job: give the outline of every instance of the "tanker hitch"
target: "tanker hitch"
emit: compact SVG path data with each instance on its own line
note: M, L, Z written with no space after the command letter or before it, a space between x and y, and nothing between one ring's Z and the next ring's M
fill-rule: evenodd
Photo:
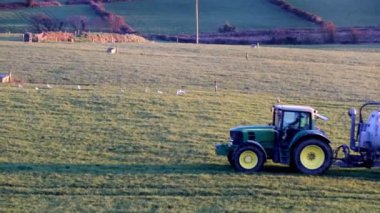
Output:
M334 165L341 167L347 168L360 167L370 168L375 167L380 167L380 157L379 153L367 150L363 151L356 152L356 154L351 154L351 150L348 145L344 144L340 146L334 151L333 164ZM338 157L340 151L343 153L344 157Z

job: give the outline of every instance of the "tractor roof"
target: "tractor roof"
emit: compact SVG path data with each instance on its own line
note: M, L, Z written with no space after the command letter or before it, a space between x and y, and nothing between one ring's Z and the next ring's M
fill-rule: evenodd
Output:
M288 111L303 112L308 112L310 113L317 118L318 118L325 121L329 120L328 118L318 113L318 111L313 108L308 106L290 105L274 105L274 108L277 109Z
M296 111L307 112L314 113L316 112L314 108L307 106L291 105L275 105L274 107L277 109L289 111Z

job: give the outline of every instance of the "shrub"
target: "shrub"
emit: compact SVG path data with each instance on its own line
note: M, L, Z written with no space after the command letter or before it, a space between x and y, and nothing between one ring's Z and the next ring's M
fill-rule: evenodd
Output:
M90 4L90 1L92 0L68 0L64 3L68 5L77 4Z
M50 17L43 13L41 13L31 17L31 25L32 25L34 29L33 30L37 32L50 31L54 31L59 30L63 27L64 23L58 20L52 19Z
M232 32L236 32L236 27L232 25L228 22L226 22L223 26L219 27L218 32L223 33Z
M323 25L323 19L319 16L316 15L302 10L295 7L289 3L285 0L270 0L268 1L280 7L281 8L294 14L309 21L319 25Z
M28 7L32 7L35 6L35 0L27 0L26 3Z
M351 31L352 39L352 43L355 44L359 43L359 39L360 35L361 34L359 30L355 28L352 28Z
M324 22L323 26L324 32L325 30L326 36L325 41L328 43L333 43L335 42L336 32L336 27L334 23L330 22Z
M86 26L88 25L89 21L87 17L85 16L77 15L79 16L71 16L66 19L67 24L72 27L74 31L86 31Z
M91 6L98 15L109 24L113 32L120 33L133 33L134 31L130 26L126 24L124 18L120 16L114 14L107 11L106 10L103 3L92 0L90 4Z

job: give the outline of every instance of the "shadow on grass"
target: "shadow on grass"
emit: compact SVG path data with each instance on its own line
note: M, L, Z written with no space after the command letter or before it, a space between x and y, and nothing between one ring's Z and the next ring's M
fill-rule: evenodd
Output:
M298 175L299 173L293 169L288 166L273 164L275 165L264 165L264 168L262 172L264 172L269 174L273 174L290 175Z
M380 169L376 168L371 169L361 168L342 168L334 166L330 168L330 169L320 176L331 178L348 178L364 180L380 181ZM302 174L291 168L287 166L277 165L269 165L264 167L264 172L276 175L275 174L287 175L308 176L303 174Z
M365 180L376 181L380 181L380 169L378 168L366 169L368 168L345 168L333 167L325 174L329 177L339 178L338 177L344 178L348 178Z
M17 163L0 163L0 172L5 173L32 172L55 173L69 173L76 174L74 173L93 174L106 174L110 173L119 174L191 174L213 174L218 173L235 174L234 169L228 164L223 165L217 164L180 164L172 165L174 164L160 165L137 164L129 165L109 165L87 164L39 164ZM293 171L288 167L273 165L266 165L262 172L257 174L287 174L291 175L297 173Z
M16 163L0 163L0 173L17 173L21 172L54 173L81 174L95 174L93 175L112 174L236 174L230 165L210 164L203 164L155 165L149 165L145 164L139 165L108 165L86 164L38 164ZM336 177L380 181L380 169L366 169L362 168L350 169L343 169L334 167L321 176L327 177L338 178ZM278 165L266 165L263 170L259 175L273 175L306 176L291 169L290 167Z
M150 165L146 164L138 165L108 165L86 164L38 164L16 163L0 163L0 172L3 173L34 172L50 173L93 174L107 174L111 173L116 174L176 174L174 173L183 174L202 174L225 173L229 173L234 171L229 165L207 164L202 164L164 165Z

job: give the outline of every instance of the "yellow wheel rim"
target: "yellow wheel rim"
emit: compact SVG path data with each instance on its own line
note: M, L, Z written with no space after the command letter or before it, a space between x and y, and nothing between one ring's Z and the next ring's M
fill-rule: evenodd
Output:
M304 147L300 154L300 159L302 164L306 169L313 170L317 169L321 167L325 161L325 154L321 147L314 145L309 145L305 147Z
M249 169L253 169L258 163L258 157L256 153L250 150L246 150L241 153L239 157L239 162L242 168L249 170Z

